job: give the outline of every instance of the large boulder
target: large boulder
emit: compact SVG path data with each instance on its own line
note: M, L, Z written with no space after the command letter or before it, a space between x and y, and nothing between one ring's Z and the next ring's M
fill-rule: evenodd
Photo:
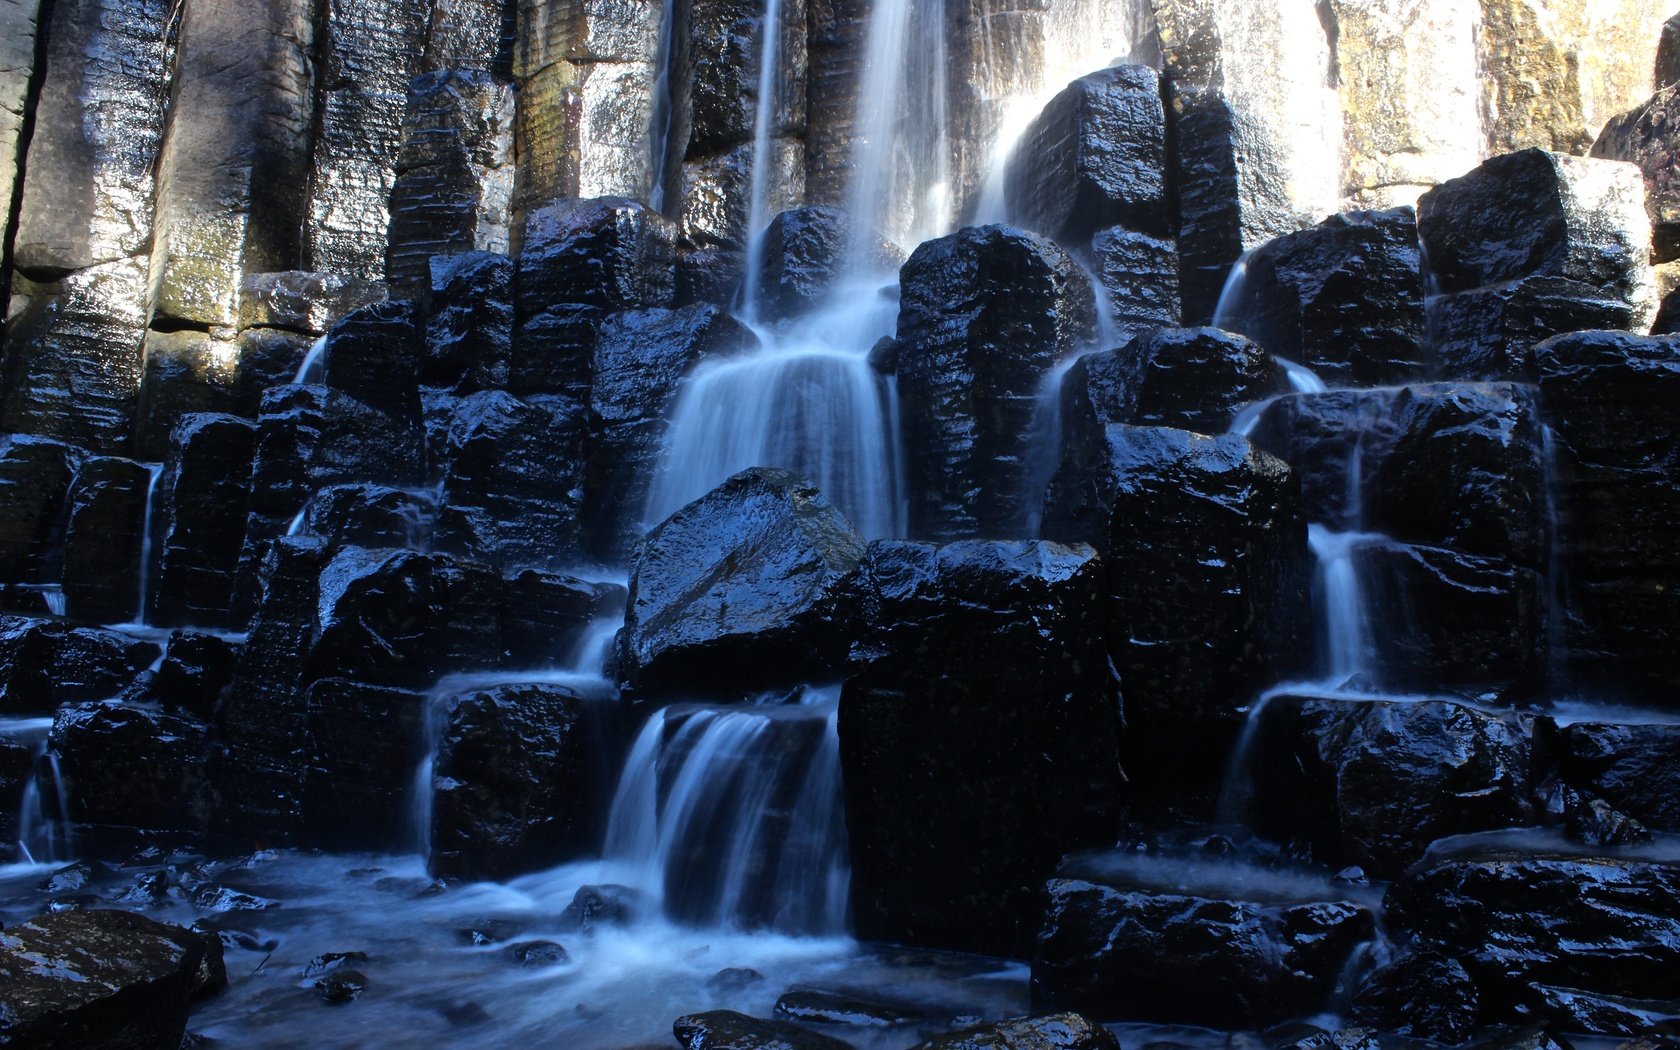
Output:
M670 221L640 204L620 198L608 197L581 201L562 201L526 215L522 245L517 261L517 315L523 319L534 316L556 304L575 304L607 311L672 306L675 290L675 230Z
M1068 445L1090 440L1108 423L1171 427L1207 434L1220 434L1229 429L1242 407L1280 393L1288 387L1284 371L1263 348L1243 336L1210 328L1158 328L1137 335L1121 347L1084 355L1074 362L1061 382L1061 440Z
M1680 870L1672 863L1638 859L1468 850L1435 858L1389 888L1384 909L1390 928L1415 939L1419 945L1459 960L1479 992L1483 1022L1513 1022L1530 1018L1592 1021L1566 1009L1554 993L1633 1000L1672 1000L1675 986L1665 976L1680 964Z
M1253 786L1251 822L1265 834L1300 839L1310 846L1315 860L1330 866L1357 865L1376 878L1399 877L1438 838L1531 823L1537 816L1534 800L1536 756L1533 716L1496 715L1446 700L1333 699L1304 696L1277 696L1265 701L1249 771Z
M752 333L718 306L699 304L673 311L661 309L627 311L613 315L602 323L594 349L593 378L589 396L589 458L585 477L582 522L585 545L591 554L609 564L623 564L650 523L644 523L653 476L669 451L670 419L682 381L703 362L742 353L758 345Z
M1108 648L1125 691L1127 771L1149 803L1192 812L1209 810L1223 772L1224 758L1242 726L1242 709L1265 688L1301 668L1308 644L1306 527L1298 484L1285 464L1231 433L1213 437L1165 428L1110 424L1066 448L1047 500L1043 532L1048 537L1092 542L1104 555Z
M1652 830L1680 832L1680 725L1665 723L1625 723L1585 721L1563 727L1559 740L1558 769L1563 779L1578 790L1603 800Z
M181 1042L192 1000L227 983L218 939L128 912L95 910L44 915L0 932L0 985L7 989L7 1008L0 1016L0 1038L15 1046L68 1047L174 1047Z
M1431 362L1424 320L1424 285L1419 269L1418 224L1411 208L1338 214L1309 229L1274 239L1251 252L1214 321L1250 336L1271 352L1308 367L1331 385L1379 385L1413 380L1427 371Z
M1170 226L1167 183L1166 121L1160 74L1148 66L1130 65L1107 68L1075 80L1053 98L1022 135L1007 166L1005 192L1010 221L1065 243L1080 243L1102 228L1118 226L1157 237L1167 233Z
M1182 322L1178 249L1174 240L1131 231L1121 225L1096 232L1090 243L1093 274L1100 294L1106 295L1114 330L1122 335L1141 332L1158 327L1176 327Z
M639 546L632 570L625 628L620 640L620 674L629 688L643 695L662 693L744 695L757 690L795 684L837 672L848 643L849 581L864 553L863 542L847 521L808 483L785 471L757 468L737 474L654 529Z
M420 364L420 383L462 394L508 386L513 334L513 263L507 256L488 252L471 252L455 255L433 255L429 261L425 354Z
M852 1050L850 1044L786 1021L759 1019L728 1010L715 1010L680 1017L672 1024L676 1041L686 1050Z
M310 499L292 534L314 536L327 540L330 546L403 547L423 550L431 546L432 528L437 511L430 494L369 483L331 485L318 490Z
M1069 857L1046 890L1044 923L1033 959L1033 1000L1038 1009L1079 1009L1099 1019L1259 1028L1312 1013L1328 1001L1355 949L1376 934L1372 909L1306 877L1274 872L1269 879L1222 860L1176 860L1124 854Z
M1090 340L1093 303L1090 283L1070 258L1051 242L1003 226L969 228L919 246L901 271L901 298L897 331L897 387L901 409L901 446L905 451L911 534L937 539L1016 535L1024 533L1037 499L1026 493L1028 442L1040 388L1056 363Z
M1477 1027L1480 1002L1475 986L1462 965L1452 957L1429 951L1409 952L1372 973L1355 994L1352 1010L1356 1022L1397 1034L1449 1044L1467 1043Z
M1680 592L1680 533L1680 494L1673 406L1680 402L1680 337L1641 338L1618 333L1590 332L1549 339L1535 352L1541 375L1541 401L1552 424L1560 500L1560 550L1568 570L1565 585L1569 671L1578 683L1615 695L1673 706L1671 683L1680 648L1673 603Z
M161 626L232 627L230 612L248 512L257 427L249 421L228 415L195 414L184 417L171 436L171 451L156 495L160 520L155 570L146 612Z
M158 656L157 646L114 631L90 627L75 627L61 621L15 616L0 616L0 711L9 714L44 714L67 702L107 699L115 696Z
M912 1050L1119 1050L1120 1043L1112 1033L1089 1017L1075 1013L1059 1013L982 1024L934 1037L916 1045Z
M70 811L57 815L80 826L101 825L157 831L196 832L205 826L201 796L209 728L194 716L137 704L106 702L63 706L57 713L49 744L58 757L58 794Z
M1614 118L1605 125L1591 151L1592 157L1632 162L1640 168L1646 182L1646 207L1652 226L1653 262L1661 263L1680 258L1680 126L1680 84L1660 90L1640 107Z
M1532 345L1549 335L1582 327L1578 318L1599 316L1620 305L1627 309L1627 328L1646 330L1656 307L1654 278L1650 267L1651 227L1644 210L1644 183L1633 165L1529 149L1491 159L1473 171L1424 195L1418 203L1419 234L1437 296L1429 305L1429 329L1445 376L1469 379L1532 378Z
M599 774L603 748L599 735L601 713L591 710L601 698L562 685L507 685L466 693L446 700L443 728L432 768L433 789L428 866L434 875L499 880L589 854L599 844L599 816L606 809L610 787Z
M948 545L884 540L871 546L862 568L860 627L841 704L839 727L852 872L854 926L863 937L1000 954L1024 952L1036 930L1038 889L1063 852L1109 844L1115 834L1121 782L1117 745L1119 711L1113 677L1102 651L1101 565L1089 547L1037 541L963 541Z
M322 335L355 310L386 300L389 290L384 282L337 273L305 271L280 271L245 275L242 282L238 325L241 331L270 329L310 337ZM295 375L300 359L295 362L289 375Z
M762 236L758 311L765 320L783 321L805 316L825 303L846 276L854 235L845 212L833 207L813 206L781 212L772 221ZM903 261L902 253L887 241L872 242L865 258L871 270L895 270Z

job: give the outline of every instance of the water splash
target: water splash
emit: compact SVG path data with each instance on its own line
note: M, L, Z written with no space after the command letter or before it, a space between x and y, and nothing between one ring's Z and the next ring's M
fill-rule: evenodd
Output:
M328 339L327 335L322 335L311 344L293 380L294 384L319 384L325 381L326 360Z

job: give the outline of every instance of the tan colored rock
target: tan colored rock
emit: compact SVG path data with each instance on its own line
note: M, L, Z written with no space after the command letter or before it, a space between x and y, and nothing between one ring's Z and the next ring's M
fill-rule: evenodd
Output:
M10 201L13 195L19 162L19 140L34 57L39 0L0 0L0 200ZM0 237L9 236L9 219L0 219Z

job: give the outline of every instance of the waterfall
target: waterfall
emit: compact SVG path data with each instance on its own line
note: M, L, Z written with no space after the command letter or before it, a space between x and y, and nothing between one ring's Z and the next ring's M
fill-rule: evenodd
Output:
M770 219L768 213L769 185L774 169L770 143L778 102L776 90L780 32L780 0L766 0L760 31L760 65L758 78L746 229L746 249L740 308L742 319L751 325L758 317L760 271L762 266L763 236Z
M837 730L839 687L807 689L803 703L771 706L669 706L651 716L630 753L612 806L604 855L633 884L651 895L671 917L697 924L771 928L789 933L828 934L844 933L849 879L841 804Z
M1370 664L1369 624L1357 560L1361 545L1383 542L1383 536L1352 531L1335 532L1320 524L1313 524L1308 527L1309 548L1315 558L1314 595L1318 627L1321 670L1326 685L1335 688L1367 672Z
M163 469L163 464L146 464L150 476L147 486L141 526L141 543L137 592L137 605L134 622L137 626L146 626L149 618L150 590L154 540L153 536L156 488Z
M323 334L311 344L293 380L294 384L317 384L325 381L326 354L328 337Z
M671 163L671 129L675 101L672 90L672 66L676 62L677 16L675 0L663 0L659 28L659 38L654 62L655 76L652 92L652 109L649 132L650 172L649 206L656 212L664 213L667 205L666 173Z

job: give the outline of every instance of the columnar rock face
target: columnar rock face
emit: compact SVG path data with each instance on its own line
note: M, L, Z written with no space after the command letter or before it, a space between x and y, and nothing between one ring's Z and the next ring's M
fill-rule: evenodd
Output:
M1120 792L1116 683L1101 650L1101 564L1089 547L1041 541L930 543L883 541L872 544L862 566L860 627L841 704L839 730L853 876L853 920L861 937L995 953L1022 953L1037 931L1040 887L1062 853L1112 843Z
M311 841L336 849L366 848L370 843L400 843L413 838L410 814L415 771L422 757L426 696L410 690L369 684L344 678L322 678L309 686L303 698L306 752L301 805Z
M51 5L52 21L47 37L46 76L37 105L15 247L15 264L26 272L52 276L141 255L149 245L152 222L153 173L163 133L167 75L168 4L158 0L75 0Z
M300 238L304 226L313 108L311 51L315 44L314 9L291 0L204 0L184 7L177 45L169 126L158 169L157 212L151 268L153 318L206 326L230 325L237 322L241 281L245 274L295 269L300 261Z
M0 711L8 715L48 715L60 704L100 699L114 695L159 654L156 646L113 631L90 627L74 627L59 621L8 615L0 618Z
M1240 279L1223 301L1216 323L1243 332L1275 354L1309 367L1330 385L1379 385L1419 378L1429 366L1416 220L1410 207L1384 212L1356 212L1337 215L1310 229L1274 239L1252 253Z
M228 626L246 518L256 427L248 421L227 415L199 414L185 417L172 435L170 458L157 494L162 517L157 555L155 599L151 611L160 624L172 626Z
M64 543L64 589L68 610L82 620L113 623L137 618L141 569L141 537L154 475L143 465L127 459L101 457L88 460L80 469L68 495L69 514Z
M1159 74L1146 66L1121 66L1093 73L1073 82L1052 100L1023 135L1011 159L1006 190L1011 221L1067 244L1086 240L1099 229L1118 225L1137 232L1159 236L1169 231L1166 179L1166 125Z
M510 246L514 181L513 140L513 93L509 86L481 71L446 70L417 77L409 86L390 200L390 226L385 268L397 295L416 298L426 287L431 257L476 251L507 252Z
M507 387L513 351L513 263L507 256L489 252L470 252L457 255L433 255L428 261L428 287L424 357L419 368L421 385L461 393Z
M240 373L240 349L237 341L221 337L229 333L225 328L214 334L187 329L176 331L147 331L144 341L140 399L133 444L135 454L144 460L159 461L167 455L173 430L183 418L192 413L232 412L237 408Z
M807 37L808 59L806 162L807 201L813 204L836 205L844 204L850 171L850 160L864 51L869 5L861 0L808 0Z
M1062 379L1059 439L1063 448L1094 447L1102 441L1102 428L1111 423L1172 427L1204 434L1219 434L1230 428L1242 407L1280 393L1287 387L1283 370L1260 346L1241 336L1211 328L1188 329L1160 328L1138 335L1122 347L1085 354L1074 362Z
M12 201L22 154L20 147L34 61L39 9L39 0L18 0L0 7L0 79L0 200ZM11 236L9 212L7 218L0 221L0 234Z
M65 706L59 709L50 741L59 758L58 772L68 812L62 816L79 824L180 832L196 832L203 824L201 797L207 728L197 717L150 707L105 701Z
M661 523L640 545L633 565L625 629L620 639L620 674L632 690L649 696L662 693L744 695L762 689L793 685L835 673L844 658L850 609L848 580L863 554L863 543L848 522L810 484L784 471L757 468L740 473Z
M519 30L512 66L517 86L517 136L523 147L518 204L527 209L561 198L612 195L646 199L651 185L651 147L648 134L652 113L661 6L651 0L615 4L594 0L563 6L531 0L518 0Z
M1680 511L1671 419L1677 395L1675 366L1680 340L1672 336L1643 339L1615 333L1582 333L1549 340L1536 351L1541 378L1541 398L1556 434L1556 460L1562 503L1562 546L1570 571L1566 579L1568 670L1580 682L1670 707L1674 700L1660 683L1673 675L1675 650L1673 599L1676 577L1674 524Z
M1090 247L1093 273L1102 293L1106 294L1113 324L1117 332L1124 334L1144 331L1151 328L1178 326L1183 315L1180 291L1180 263L1176 241L1134 232L1123 227L1112 227L1094 234Z
M1209 437L1175 429L1108 424L1064 450L1062 466L1052 484L1043 527L1046 536L1093 541L1105 555L1108 650L1125 688L1128 773L1153 800L1190 813L1210 807L1241 724L1240 710L1266 688L1300 667L1306 645L1307 597L1305 522L1298 483L1285 464L1233 434Z
M26 434L0 436L0 525L0 580L9 583L38 583L48 578L64 523L62 519L66 498L85 457L79 450L60 442Z
M1605 801L1652 830L1671 831L1680 828L1680 798L1674 791L1676 777L1680 775L1680 727L1670 724L1616 724L1605 722L1580 722L1562 729L1559 772L1572 787Z
M1000 225L970 229L921 245L904 266L897 334L897 369L902 447L906 450L911 533L936 538L1015 535L1023 532L1036 497L1026 492L1026 444L1043 380L1055 364L1089 339L1093 308L1089 283L1068 256L1051 242Z
M53 436L105 454L125 452L135 420L145 331L146 263L141 259L127 259L79 270L41 284L13 274L11 316L7 325L4 354L5 396L0 408L0 425L11 431Z
M1437 294L1429 303L1429 328L1443 375L1463 379L1534 379L1533 345L1547 335L1593 327L1647 330L1656 307L1654 282L1650 266L1650 225L1644 211L1644 181L1633 165L1577 158L1533 149L1501 156L1427 194L1418 202L1419 234Z
M360 0L354 3L327 3L317 30L322 61L315 104L318 115L311 154L308 213L303 252L310 269L370 278L384 276L390 196L395 179L410 80L418 69L432 5L424 0Z
M1608 121L1590 151L1593 157L1632 162L1640 167L1646 182L1646 206L1652 225L1653 261L1659 263L1680 259L1680 83L1660 91L1642 105Z

